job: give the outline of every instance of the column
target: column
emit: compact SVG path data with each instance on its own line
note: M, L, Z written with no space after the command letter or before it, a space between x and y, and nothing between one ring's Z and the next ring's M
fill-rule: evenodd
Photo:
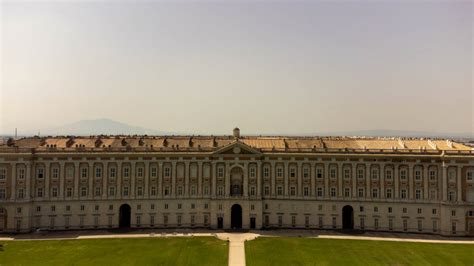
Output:
M30 200L31 196L31 180L33 177L32 178L31 168L32 166L30 161L29 160L26 164L26 177L25 175L26 181L26 199L29 200Z
M158 197L161 198L162 198L163 192L163 170L164 172L163 166L163 162L159 162L157 166L158 167L157 171L158 175Z
M13 163L11 166L12 169L11 174L11 200L14 201L16 200L16 178L17 180L16 167L17 167L16 163Z
M365 163L366 168L365 175L366 185L366 189L365 198L370 199L371 197L371 166L368 162L366 165Z
M149 173L150 163L151 162L148 161L144 162L144 197L144 198L148 199L150 194L149 191L150 191L149 186L149 177L150 179Z
M171 197L175 197L176 189L176 173L177 175L176 166L177 162L175 161L173 161L172 164L171 175L172 173L172 183L171 194L170 192Z
M399 165L395 164L394 165L394 177L393 175L394 181L394 197L395 199L399 199Z
M288 197L289 193L288 194L289 187L288 189L289 169L289 165L288 161L285 161L284 164L283 179L284 177L284 196L287 197Z
M135 193L136 189L135 185L136 181L136 161L130 161L130 166L131 164L130 171L130 179L131 183L130 194L130 198L134 199L135 197Z
M49 200L50 196L50 190L49 192L50 184L50 165L49 161L48 161L44 163L45 167L45 174L44 179L45 185L44 198L48 200Z
M338 163L337 176L338 194L338 198L342 198L344 196L343 191L343 165L342 163Z
M214 160L211 164L212 169L211 173L212 179L212 197L216 197L217 193L217 184L216 186L217 180L216 176L217 174L217 164Z
M310 191L310 195L312 198L316 197L316 178L316 167L317 163L310 165L310 187L311 185Z
M423 167L423 188L424 186L423 192L423 196L424 200L428 200L429 199L429 195L428 180L429 179L428 172L428 165L424 164Z
M102 168L103 166L102 184L102 197L103 199L107 199L108 193L107 194L108 185L107 185L109 173L109 166L110 162L108 161L104 162L103 163Z
M75 161L74 164L74 180L73 197L76 201L78 199L79 195L79 188L80 170L80 165L78 161Z
M189 162L190 161L186 161L185 164L185 179L184 196L187 198L189 195L189 172L190 174L189 165L190 167Z
M462 167L459 165L457 168L457 182L456 180L457 187L457 191L456 196L457 194L457 200L458 202L462 202L462 197L463 193L462 186Z
M59 195L58 193L59 199L64 199L64 190L66 174L65 162L60 162L59 167L60 167L59 170Z
M301 162L298 162L297 165L297 170L298 186L298 194L297 194L300 199L303 195L302 190L302 166Z
M89 185L88 194L88 199L92 199L94 193L93 188L94 179L93 178L94 173L93 164L94 163L90 162L88 164L88 187Z
M443 160L442 167L442 201L447 201L447 167L448 167L446 163Z
M274 161L272 161L271 164L271 170L270 168L271 174L271 197L274 198L276 194L276 165Z
M248 167L248 163L245 163L244 165L243 182L243 195L244 197L248 197L248 174L249 170Z
M224 187L225 195L224 193L225 197L231 196L230 195L230 167L229 163L225 163L224 173L225 179L225 189Z
M382 163L380 166L380 173L379 171L380 177L380 199L384 199L385 197L385 163Z
M117 164L116 183L117 185L116 190L116 194L115 198L120 199L122 198L122 185L121 187L123 177L122 174L122 161L118 161Z
M414 198L414 165L410 163L408 166L409 168L408 175L409 184L408 193L408 199L413 200Z
M262 178L262 165L261 161L258 161L257 164L257 178L257 197L260 198L261 196L262 186L261 188Z
M357 165L358 164L354 163L352 165L352 171L351 175L352 179L352 195L351 193L352 198L356 198L357 196Z
M329 168L330 164L329 162L325 162L324 165L324 198L327 199L328 199L330 195L329 188Z
M198 182L197 193L198 197L202 197L202 188L203 184L202 179L203 166L203 162L201 161L199 161L197 167L198 167L197 171Z

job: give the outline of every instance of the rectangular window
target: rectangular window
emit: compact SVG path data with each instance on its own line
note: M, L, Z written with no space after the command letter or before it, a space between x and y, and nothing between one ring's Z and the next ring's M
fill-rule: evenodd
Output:
M358 196L359 198L363 198L364 196L364 188L358 188Z
M156 196L156 186L152 186L151 189L150 193L152 197L153 196Z
M421 171L419 170L415 170L415 179L416 181L420 181L421 179Z
M24 197L24 190L25 189L22 188L18 189L17 193L18 195L17 194L18 199L23 199Z
M71 187L67 187L66 190L66 197L72 197L73 195L73 188Z
M139 186L137 188L137 196L143 196L143 187Z
M391 180L392 178L392 170L386 170L386 178L387 180Z
M433 220L432 223L433 232L437 232L438 223L437 220Z
M73 178L74 176L74 168L72 167L67 167L66 173L66 177L69 178Z
M390 188L386 189L386 197L387 199L391 199L392 197L392 190L393 189Z
M393 229L393 219L389 219L388 222L388 226L390 231L394 230Z
M256 176L256 170L253 166L251 169L250 167L250 177L253 178Z
M348 187L344 188L344 197L350 197L350 188L346 188Z
M110 188L109 186L109 196L113 197L114 195L115 197L115 187L111 186Z
M265 186L264 189L264 194L265 196L269 196L270 192L269 186Z
M109 176L112 180L113 179L116 177L116 168L110 168L109 171Z
M437 213L437 209L432 209L432 215L436 215Z
M418 201L419 200L422 198L422 194L421 190L417 189L415 192L415 197Z
M379 226L379 219L378 218L374 218L374 230L378 230Z
M407 231L408 229L408 220L404 219L403 222L403 231Z
M318 187L317 190L317 197L323 197L324 196L323 189L322 187Z
M364 179L364 169L360 168L357 170L357 178L360 179Z
M436 171L434 170L430 170L429 173L430 181L436 181Z
M292 216L292 227L296 227L296 216Z
M337 196L336 192L336 188L332 187L330 190L330 193L331 197L336 197Z
M319 216L318 219L318 224L319 228L323 228L324 224L323 226L323 216Z
M405 189L401 189L400 199L401 198L402 199L406 199L407 197L407 190Z
M350 179L350 169L346 168L345 170L344 168L344 178L346 179Z
M371 174L372 172L372 180L377 180L378 178L378 169L372 169Z
M42 196L43 198L43 188L38 188L37 191L37 197L41 198Z
M150 173L151 177L153 178L157 177L157 168L156 167L152 167Z
M474 172L472 171L467 171L466 176L466 180L469 181L469 182L474 180Z
M372 198L378 198L378 189L374 188L373 190L372 188Z
M55 198L58 197L58 188L57 187L53 187L51 191L51 196Z
M42 168L38 168L37 171L37 178L40 179L44 178L44 169ZM5 177L6 175L6 169L5 171Z
M143 177L144 173L144 169L142 167L138 167L140 168L137 168L137 177Z
M280 167L278 167L277 170L277 177L283 177L283 169Z
M317 168L316 172L318 180L319 178L320 180L323 176L323 169L319 168Z
M6 197L6 189L4 188L0 188L0 199L5 199Z
M18 179L22 180L23 179L25 178L25 170L24 168L20 168L18 171Z
M136 226L139 227L141 226L141 216L139 215L137 216L136 217Z
M305 186L303 190L303 193L305 197L309 196L309 187L307 187Z
M52 168L52 178L55 179L59 178L59 168Z
M283 187L282 186L278 186L277 189L277 195L279 196L283 195Z
M81 187L81 197L83 197L87 196L87 188L85 187Z
M309 177L309 169L307 168L303 168L303 178L308 179Z
M256 188L253 186L251 186L250 189L250 194L251 196L255 196L256 192L255 194Z
M95 187L95 196L97 197L101 196L101 187Z
M81 168L81 178L87 178L88 174L88 169L86 168Z
M360 219L360 229L363 230L365 229L365 220L362 216Z
M407 178L407 170L405 169L401 169L400 172L400 179L402 180L406 180Z
M128 196L129 194L129 187L123 187L123 196Z
M269 168L267 167L266 166L263 170L263 176L265 177L269 177Z
M291 196L295 196L296 194L296 188L292 186L291 188L290 186L290 194Z
M282 215L279 215L278 218L278 226L281 227L283 226L283 220L281 219L283 219Z
M420 218L417 222L417 228L420 233L423 229L422 222L422 221Z
M336 177L336 169L335 168L331 168L330 171L330 177L331 179L335 179Z
M290 177L292 178L296 177L296 170L293 168L291 168L290 171Z
M102 176L102 168L100 167L96 167L95 172L95 177L97 178L101 178Z
M217 177L224 177L224 168L223 167L219 167L218 170Z
M124 178L128 178L130 175L130 168L126 167L123 169L123 176Z

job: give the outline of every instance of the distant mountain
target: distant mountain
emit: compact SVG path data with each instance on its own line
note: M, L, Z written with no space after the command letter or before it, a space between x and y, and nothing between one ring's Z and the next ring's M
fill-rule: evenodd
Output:
M465 139L469 139L474 137L473 133L441 133L422 131L414 131L392 130L384 130L378 129L380 130L365 130L357 131L335 132L328 132L315 134L315 135L326 136L357 136L380 137L414 137L421 138L419 137L434 138L442 138Z
M149 129L137 126L134 126L119 122L109 119L96 119L94 120L83 120L55 128L45 130L41 132L41 135L74 135L78 136L93 135L116 135L120 134L127 135L171 135L176 133L155 130L153 129Z

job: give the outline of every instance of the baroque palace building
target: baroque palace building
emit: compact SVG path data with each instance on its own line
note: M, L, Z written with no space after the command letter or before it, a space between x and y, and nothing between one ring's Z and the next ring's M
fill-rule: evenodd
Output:
M232 228L255 229L290 228L325 229L353 229L379 231L414 232L461 236L474 235L474 152L470 147L448 140L379 138L321 137L271 137L241 136L237 127L231 136L158 136L33 137L9 140L0 146L0 232L27 232L38 229L58 230L131 227L136 228L197 228L228 229Z

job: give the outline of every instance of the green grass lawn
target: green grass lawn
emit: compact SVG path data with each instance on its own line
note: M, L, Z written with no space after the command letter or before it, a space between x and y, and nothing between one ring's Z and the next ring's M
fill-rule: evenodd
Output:
M115 265L221 265L227 265L228 249L228 243L212 237L177 237L175 238L151 238L115 239L69 240L25 241L6 241L0 242L3 246L0 250L0 265Z
M261 265L375 265L446 265L450 266L459 265L474 265L474 245L462 244L442 244L375 241L352 240L315 239L301 238L278 238L262 237L245 243L246 254L246 261L248 266Z

